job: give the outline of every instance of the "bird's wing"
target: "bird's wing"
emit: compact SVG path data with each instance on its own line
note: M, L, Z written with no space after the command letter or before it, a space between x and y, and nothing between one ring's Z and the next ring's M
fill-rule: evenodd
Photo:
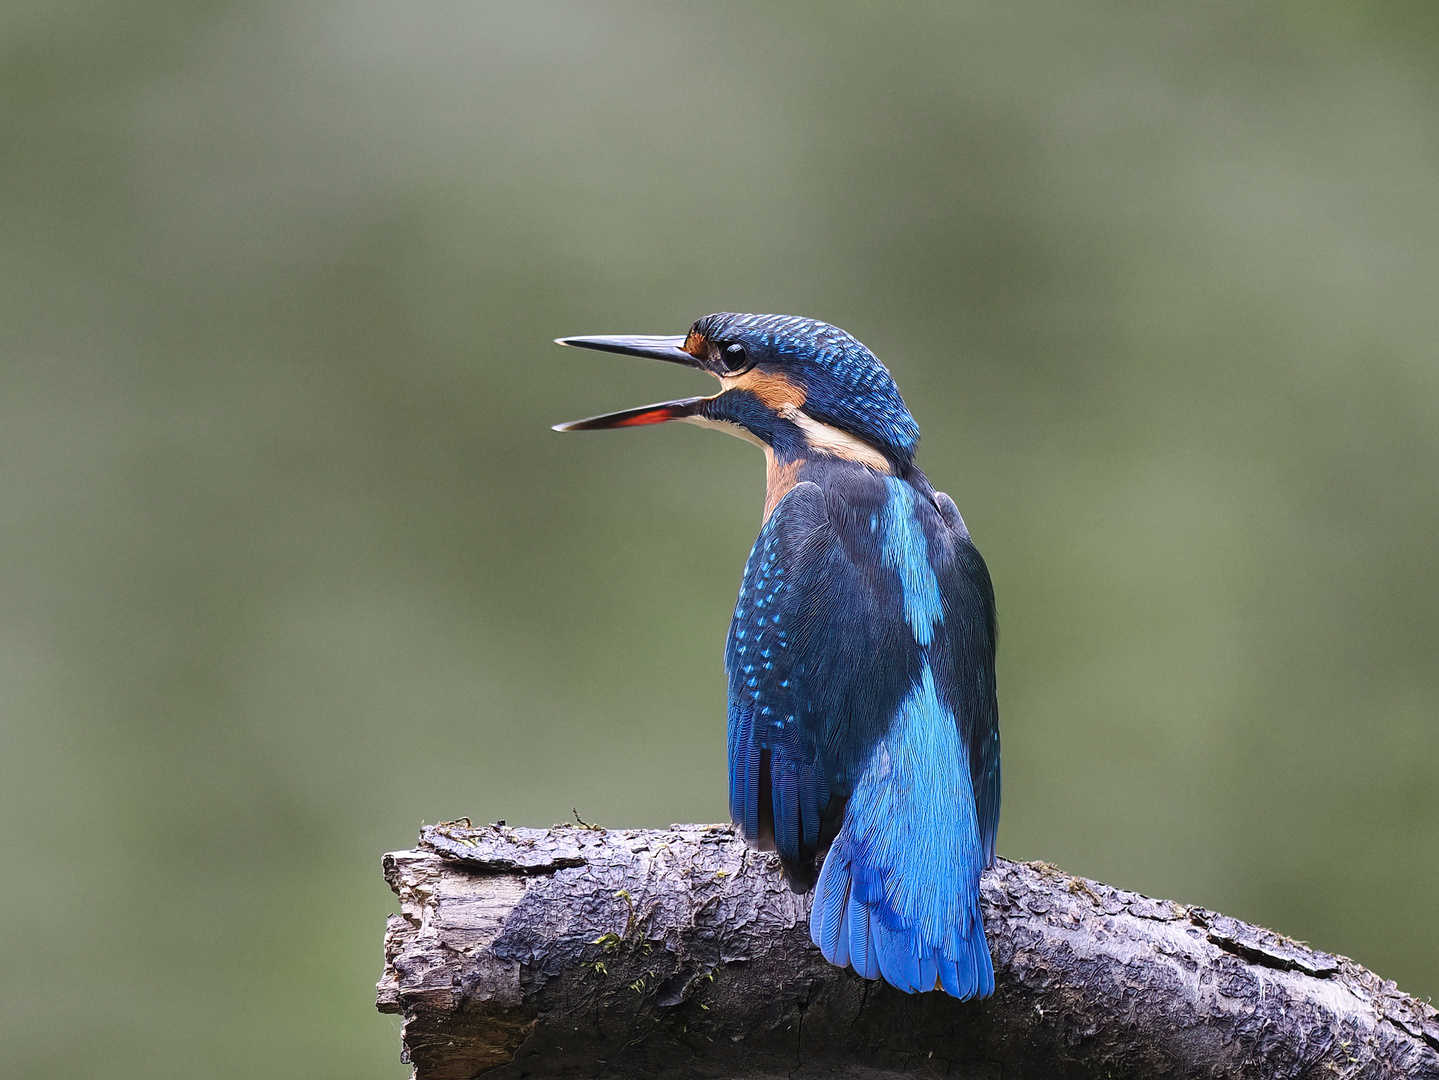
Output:
M993 588L987 566L972 542L959 510L948 495L936 492L935 505L954 538L953 556L938 575L953 668L950 684L957 696L955 713L967 746L980 835L987 866L993 863L1001 797L1000 747L995 669L995 654L997 626Z
M763 527L747 563L726 650L729 691L729 758L731 815L748 839L767 847L771 841L796 886L807 887L813 880L802 868L811 863L821 840L821 821L830 803L830 791L802 719L806 701L793 644L798 614L796 599L807 551L827 543L823 495L814 483L797 484L781 501Z
M827 476L824 489L812 482L798 483L781 501L762 530L748 563L726 655L730 694L731 815L749 838L763 844L771 838L794 887L805 890L814 882L814 855L828 845L840 823L844 805L871 749L919 675L920 654L889 639L895 624L884 616L896 585L888 572L876 576L875 520L886 495L882 479L865 474Z

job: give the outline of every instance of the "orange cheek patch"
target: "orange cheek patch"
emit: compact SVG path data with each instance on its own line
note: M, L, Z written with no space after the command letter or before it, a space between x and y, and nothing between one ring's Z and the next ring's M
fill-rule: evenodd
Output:
M806 396L804 390L779 374L762 372L756 368L739 376L723 380L727 388L732 387L749 392L759 401L776 413L787 406L797 408L805 404Z

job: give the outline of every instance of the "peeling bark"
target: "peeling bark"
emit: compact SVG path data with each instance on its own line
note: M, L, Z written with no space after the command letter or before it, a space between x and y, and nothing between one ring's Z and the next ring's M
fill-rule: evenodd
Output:
M404 1016L404 1055L419 1080L458 1080L496 1069L495 1076L876 1077L910 1075L961 1078L1221 1077L1266 1078L1399 1077L1439 1080L1439 1014L1355 963L1204 909L1153 899L1066 874L1046 864L1000 861L982 880L982 909L996 969L996 994L984 1002L959 1003L941 993L907 995L828 965L807 938L808 899L789 892L772 855L750 851L729 826L675 826L668 830L520 829L452 823L423 829L417 849L384 856L384 875L401 900L401 915L389 917L378 1007Z

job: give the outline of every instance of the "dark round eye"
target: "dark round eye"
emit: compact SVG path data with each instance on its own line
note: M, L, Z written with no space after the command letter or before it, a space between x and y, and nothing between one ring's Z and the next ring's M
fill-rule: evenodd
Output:
M722 361L727 369L732 372L739 371L747 365L748 359L744 345L740 343L735 343L724 348L721 354Z

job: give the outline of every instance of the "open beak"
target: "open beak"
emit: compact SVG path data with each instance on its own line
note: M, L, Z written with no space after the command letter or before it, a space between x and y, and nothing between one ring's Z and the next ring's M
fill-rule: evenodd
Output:
M696 416L710 397L696 397L660 403L601 415L581 420L554 425L552 430L561 431L596 430L649 425Z
M636 356L684 365L708 372L709 368L705 363L684 349L686 336L629 335L625 336L591 336L559 338L555 342L561 345ZM555 431L595 430L649 425L696 416L710 398L694 397L615 412L554 426Z

